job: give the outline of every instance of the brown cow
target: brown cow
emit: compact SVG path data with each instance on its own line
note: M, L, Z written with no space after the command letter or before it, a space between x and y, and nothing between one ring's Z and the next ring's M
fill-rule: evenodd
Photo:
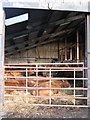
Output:
M38 95L43 96L49 96L50 94L50 78L48 77L33 76L33 78L31 78L27 79L27 86L30 87L36 87L38 82L38 87L41 88L41 90L38 90ZM5 86L13 86L26 87L26 79L22 79L19 78L15 79L9 79L5 80ZM61 88L70 87L70 85L68 81L66 80L51 80L51 88ZM52 90L51 91L52 96L54 94L58 94L60 90L56 89L54 89ZM35 95L36 95L37 91L36 93L36 90L32 90L32 94ZM5 89L7 93L8 91L9 93L13 91L12 89L11 91L9 87L7 92L7 89ZM14 90L18 90L19 89L14 88ZM42 90L42 88L47 88L43 90ZM22 91L25 91L25 89L23 90L22 88ZM47 80L44 79L48 78L47 79ZM28 91L30 91L29 89Z
M45 80L41 81L38 81L38 87L42 89L40 90L39 88L38 93L38 95L41 96L49 96L50 94L50 81L48 80L45 81ZM70 87L70 85L68 81L66 80L52 80L51 84L51 88L65 88ZM51 95L56 94L58 94L60 90L58 89L52 89L51 91ZM33 94L36 95L37 93L37 91L34 91ZM44 89L41 88L46 88Z

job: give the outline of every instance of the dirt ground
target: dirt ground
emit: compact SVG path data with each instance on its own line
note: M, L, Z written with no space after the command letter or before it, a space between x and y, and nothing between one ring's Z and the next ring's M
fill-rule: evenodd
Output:
M6 114L2 117L7 118L88 118L88 108L82 108L76 107L78 108L74 107L76 108L72 107L74 108L68 107L70 108L64 107L55 107L49 106L51 107L45 106L35 106L28 104L24 104L27 103L32 103L30 104L37 103L35 104L39 103L39 104L43 103L47 104L49 102L48 99L44 98L46 99L40 99L28 98L31 96L29 95L26 96L15 96L15 97L13 96L9 98L8 96L5 100L6 101L10 101L13 103L7 104L9 103L5 104L4 104L3 108L3 112ZM55 104L56 102L57 106L59 102L59 104L72 105L73 103L73 99L58 99L54 98L53 100L52 98L52 104ZM22 93L17 91L12 92L17 95L18 94L20 95L24 94L23 95L26 93L22 92ZM66 93L64 92L60 92L60 95L66 95ZM81 102L77 101L76 102L78 106L78 102L80 105L80 103ZM17 103L20 102L21 102L21 104Z
M68 107L70 108L62 107L53 107L37 106L30 106L14 105L12 104L11 106L7 105L8 106L3 109L5 114L3 117L4 118L88 118L88 108L74 108Z

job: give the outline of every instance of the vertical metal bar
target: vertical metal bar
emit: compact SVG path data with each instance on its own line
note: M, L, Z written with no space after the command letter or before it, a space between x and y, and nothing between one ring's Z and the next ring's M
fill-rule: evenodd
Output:
M77 30L77 64L79 61L79 32Z
M50 70L50 91L49 89L50 93L50 97L52 95L51 86L51 68ZM49 104L51 105L51 97L49 100Z
M0 2L0 120L2 116L2 109L4 101L4 49L5 35L5 16L2 5L2 2Z
M90 15L87 15L87 52L88 60L87 58L88 70L88 78L90 78ZM89 98L90 98L90 91L89 89L87 93L88 98ZM90 99L87 100L88 107L89 106L90 108ZM88 80L88 88L90 89L90 80Z
M27 75L28 77L28 71L26 67L26 96L28 93L28 87L27 89L28 85L28 80Z
M74 71L74 98L75 96L75 85L76 87L75 82L75 68ZM75 97L74 99L74 106L75 104Z
M38 97L38 65L36 63L36 94Z

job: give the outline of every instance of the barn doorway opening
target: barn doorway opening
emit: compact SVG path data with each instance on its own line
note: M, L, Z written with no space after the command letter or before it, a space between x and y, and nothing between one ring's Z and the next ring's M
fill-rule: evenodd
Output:
M87 107L87 88L85 88L87 83L87 79L86 72L87 74L86 62L86 58L85 25L85 13L79 12L62 11L52 10L25 9L9 8L5 8L6 20L21 15L28 14L28 18L16 23L6 25L5 51L5 98L6 102L16 102L15 96L19 97L25 95L26 100L24 100L26 104L40 105L53 106L74 106ZM9 95L13 101L8 98ZM41 99L37 101L37 99ZM57 100L55 104L56 98ZM28 100L29 97L29 102Z

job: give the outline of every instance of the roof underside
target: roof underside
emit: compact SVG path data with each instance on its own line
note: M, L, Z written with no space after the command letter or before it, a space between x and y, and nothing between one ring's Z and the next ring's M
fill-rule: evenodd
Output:
M73 38L70 36L73 36L77 30L83 30L85 19L85 14L80 12L74 12L66 11L68 12L63 11L49 10L29 9L25 9L17 8L19 9L13 8L5 8L6 18L6 19L21 15L27 13L28 13L28 20L27 20L23 22L17 23L12 25L6 26L6 35L5 50L5 54L6 56L15 54L16 53L24 51L41 45L51 43L49 42L62 41L67 37L70 37L71 40Z

